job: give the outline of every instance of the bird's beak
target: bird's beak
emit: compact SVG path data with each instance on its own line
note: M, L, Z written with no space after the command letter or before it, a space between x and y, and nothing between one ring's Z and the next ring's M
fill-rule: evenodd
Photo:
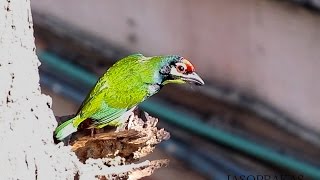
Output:
M201 86L205 84L201 77L196 73L194 72L186 75L181 76L181 79L187 82L196 84L197 85Z

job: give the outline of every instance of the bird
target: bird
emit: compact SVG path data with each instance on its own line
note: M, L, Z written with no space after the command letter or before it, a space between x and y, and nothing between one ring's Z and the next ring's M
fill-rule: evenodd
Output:
M78 130L78 126L87 119L91 119L92 123L89 128L98 129L108 126L120 127L129 119L137 105L160 91L162 87L168 84L178 84L189 83L197 85L204 85L204 82L196 72L194 67L190 61L179 55L170 55L146 57L141 54L132 54L118 61L105 72L100 78L82 103L75 116L61 124L56 128L54 133L57 140L62 140Z

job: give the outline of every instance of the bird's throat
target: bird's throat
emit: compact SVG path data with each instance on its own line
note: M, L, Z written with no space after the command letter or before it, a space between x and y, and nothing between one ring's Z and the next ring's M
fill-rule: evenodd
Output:
M182 84L186 83L186 82L180 79L173 79L171 80L166 80L161 84L164 85L172 83L177 84Z

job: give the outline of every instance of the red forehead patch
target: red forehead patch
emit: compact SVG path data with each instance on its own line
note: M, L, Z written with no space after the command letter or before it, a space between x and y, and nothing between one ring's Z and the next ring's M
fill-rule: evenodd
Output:
M189 60L183 58L182 61L185 65L186 65L187 69L186 71L190 73L194 72L195 70L194 66L189 62L191 61L187 61Z

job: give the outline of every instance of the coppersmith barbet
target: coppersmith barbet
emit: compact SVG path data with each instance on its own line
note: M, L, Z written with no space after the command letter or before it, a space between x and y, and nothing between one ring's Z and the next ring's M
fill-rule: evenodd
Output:
M101 128L105 126L120 126L124 124L136 106L140 103L158 92L165 85L171 83L193 83L197 85L204 85L204 81L196 74L193 65L183 57L175 55L146 57L141 54L134 54L120 60L107 70L107 71L99 80L83 102L75 117L63 123L55 129L55 137L60 140L77 131L78 125L85 120L90 118L93 123L90 127L95 128Z

